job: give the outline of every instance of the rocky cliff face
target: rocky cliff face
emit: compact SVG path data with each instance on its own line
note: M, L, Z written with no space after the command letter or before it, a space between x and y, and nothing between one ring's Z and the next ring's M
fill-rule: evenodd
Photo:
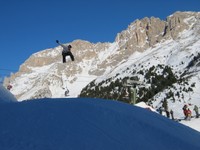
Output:
M117 34L115 41L112 43L91 43L87 41L80 40L76 40L70 43L66 43L72 45L72 50L75 57L75 62L71 62L69 58L66 64L62 64L61 47L59 46L54 48L41 51L30 56L20 67L19 71L3 81L5 86L9 81L14 87L11 91L19 100L43 97L64 97L63 93L67 88L73 90L78 86L76 92L70 92L69 95L76 97L85 86L94 79L100 76L106 76L129 59L133 55L137 53L143 53L148 50L157 47L157 45L164 43L168 40L177 41L181 39L181 35L184 31L193 30L195 31L196 37L200 31L199 29L200 19L200 13L190 12L177 12L169 16L165 21L154 17L137 20L130 24L127 29Z

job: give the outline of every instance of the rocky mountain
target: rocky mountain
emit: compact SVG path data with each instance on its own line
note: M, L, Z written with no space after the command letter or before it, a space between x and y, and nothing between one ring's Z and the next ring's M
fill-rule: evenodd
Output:
M144 101L149 103L155 107L160 107L163 103L163 101L167 101L169 106L172 107L176 104L191 103L200 105L198 98L200 93L198 90L200 86L199 81L199 77L200 55L199 51L200 43L200 12L177 12L167 17L166 21L154 17L137 20L131 23L127 29L117 34L115 41L112 43L92 43L82 40L76 40L65 44L71 44L73 53L75 57L74 63L68 58L66 65L62 63L61 53L62 49L60 46L53 48L40 51L30 56L20 67L19 71L4 80L4 85L12 84L11 92L16 96L19 101L27 99L47 97L65 97L65 91L69 90L68 97L97 97L120 100L130 103L125 97L123 93L125 89L124 84L128 78L142 83L135 86L137 101Z

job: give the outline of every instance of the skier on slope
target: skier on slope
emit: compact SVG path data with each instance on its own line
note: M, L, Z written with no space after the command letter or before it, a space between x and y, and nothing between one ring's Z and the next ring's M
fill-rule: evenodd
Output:
M74 61L74 57L71 51L72 46L70 45L67 46L62 44L57 40L56 39L56 43L58 43L63 49L62 53L63 59L63 63L66 63L66 56L70 56L71 60Z
M197 105L195 105L193 110L194 110L196 114L196 118L199 118L200 114L199 116L199 113Z

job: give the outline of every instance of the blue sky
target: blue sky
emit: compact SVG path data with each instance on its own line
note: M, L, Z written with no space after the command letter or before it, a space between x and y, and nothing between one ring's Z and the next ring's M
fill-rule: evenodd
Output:
M55 40L57 39L64 43L72 42L73 40L80 39L89 41L94 43L99 42L113 42L117 34L128 27L128 25L137 19L141 19L145 17L152 17L150 16L158 17L164 20L168 16L177 11L200 11L200 0L125 0L70 0L15 0L2 0L0 3L0 17L1 21L0 28L0 40L1 42L0 47L1 51L0 66L0 77L7 75L18 70L20 65L34 53L49 48L57 47Z

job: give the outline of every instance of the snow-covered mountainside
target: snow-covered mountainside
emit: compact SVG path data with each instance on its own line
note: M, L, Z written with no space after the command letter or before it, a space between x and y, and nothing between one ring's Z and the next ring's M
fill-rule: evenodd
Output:
M153 17L135 21L128 26L128 28L117 35L114 43L91 43L87 41L77 40L66 44L71 44L73 53L75 57L74 63L68 58L66 65L62 63L61 52L62 50L60 46L51 49L47 49L34 54L21 65L19 71L8 78L4 80L4 85L12 84L11 92L16 96L19 101L30 99L47 97L56 98L66 97L64 93L69 89L68 97L99 97L109 99L123 100L124 95L122 94L124 82L128 79L133 79L138 81L143 84L136 86L137 96L138 101L144 101L149 103L156 109L163 105L164 100L168 102L169 109L173 109L176 116L180 117L183 114L181 108L186 102L192 109L195 104L200 106L199 94L200 78L199 70L200 62L200 55L199 51L200 43L200 12L177 12L169 16L165 21Z

